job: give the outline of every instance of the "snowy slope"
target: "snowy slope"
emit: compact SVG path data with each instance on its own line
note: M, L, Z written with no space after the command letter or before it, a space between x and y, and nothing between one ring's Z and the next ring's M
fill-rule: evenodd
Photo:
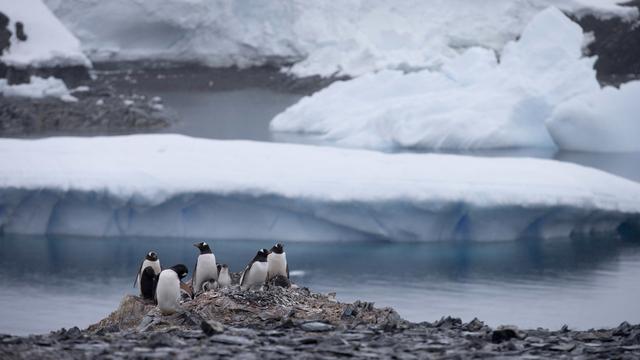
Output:
M133 136L93 138L52 138L40 140L0 140L0 225L6 233L48 233L107 236L112 235L150 235L220 238L245 238L294 240L353 239L380 239L421 241L461 239L476 240L508 240L526 236L547 238L574 235L611 234L623 222L640 221L640 184L592 169L561 162L534 159L486 158L429 154L388 154L358 150L242 141L216 141L173 135L137 135Z
M9 27L13 34L10 40L11 44L9 49L0 58L5 64L17 67L25 67L29 66L38 67L73 66L77 65L90 67L91 63L81 50L80 44L77 38L72 34L65 27L47 7L41 0L0 0L0 11L6 14L10 19ZM14 25L16 21L22 22L27 36L27 41L17 41Z
M614 135L638 128L637 103L632 97L640 98L640 94L629 86L628 94L615 104L621 110L607 113L603 104L597 116L590 116L590 124L577 118L583 113L563 111L550 118L555 108L582 94L607 103L609 90L601 90L593 66L595 58L582 58L584 38L581 28L556 8L548 8L534 17L524 30L520 39L506 44L499 60L491 50L475 47L446 62L439 71L424 70L416 72L384 71L333 84L317 93L302 99L272 120L271 129L278 132L298 132L312 134L323 140L346 146L382 149L397 148L469 149L520 147L555 147L576 149L572 142L590 143L579 148L592 151L633 150L640 151L640 142L628 139L631 133L637 137L638 131L627 134L624 146ZM607 130L612 135L595 142L588 140ZM617 130L612 128L609 117L614 117ZM554 129L552 138L547 125Z
M539 11L551 4L578 15L593 13L603 17L618 16L629 18L637 16L635 8L619 7L614 0L404 0L392 1L378 0L314 1L294 0L272 1L248 0L108 0L44 0L80 40L93 59L166 59L182 61L198 60L216 66L246 66L272 63L295 62L291 72L297 75L360 75L376 70L436 67L463 48L477 45L499 50L508 41L518 36L526 23Z

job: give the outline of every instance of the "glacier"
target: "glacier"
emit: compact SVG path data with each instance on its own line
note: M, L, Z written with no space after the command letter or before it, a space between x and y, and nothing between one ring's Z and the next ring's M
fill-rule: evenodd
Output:
M6 14L10 20L9 27L13 33L10 40L11 44L8 50L0 57L0 61L9 66L19 68L34 67L32 68L78 66L91 67L91 62L83 52L79 41L60 21L41 0L0 0L0 11ZM18 21L22 22L27 36L27 41L18 41L14 30L14 24Z
M640 229L640 184L594 169L557 161L521 158L487 158L437 154L390 154L364 150L244 141L222 141L159 134L88 138L50 138L35 140L0 139L0 227L3 234L59 234L89 236L160 236L219 239L271 239L297 241L343 240L420 241L487 241L578 236L617 236L621 228Z
M468 150L523 147L573 149L596 151L640 151L640 142L630 138L638 134L637 103L633 98L640 98L637 82L626 85L621 89L600 88L593 65L596 57L582 57L585 37L580 27L556 8L550 7L537 14L525 28L520 38L505 45L500 55L488 48L474 47L446 61L439 70L424 70L408 73L395 70L387 70L335 83L320 91L304 98L275 117L269 126L276 133L304 133L317 140L342 146L390 150L401 148L412 148ZM596 102L598 109L582 106ZM611 136L600 137L603 132Z
M383 69L411 69L436 68L464 48L479 46L500 51L507 42L516 38L530 19L538 12L551 4L578 17L590 14L603 18L618 17L633 19L638 17L638 9L618 5L618 0L499 0L485 1L463 0L401 0L392 2L381 0L315 1L292 0L278 1L232 0L165 0L161 2L149 0L45 0L46 4L81 41L84 51L95 61L161 59L177 61L197 61L213 66L291 65L289 72L297 76L357 76Z

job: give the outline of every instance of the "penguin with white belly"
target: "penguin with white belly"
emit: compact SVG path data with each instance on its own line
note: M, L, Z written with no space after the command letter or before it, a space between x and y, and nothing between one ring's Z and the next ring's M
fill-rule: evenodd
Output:
M218 287L221 288L225 288L231 286L231 282L232 282L228 266L227 264L219 264L217 265L218 271Z
M266 249L261 249L247 266L243 272L240 281L240 285L242 290L246 290L250 288L263 285L266 282L268 269L267 264L267 257L270 252Z
M141 295L146 298L142 292L141 279L143 272L147 267L151 267L156 276L161 272L161 268L160 264L159 259L156 252L151 251L146 254L145 259L141 263L134 282L134 287L137 287L140 291Z
M188 270L186 266L182 264L178 264L162 271L158 277L156 289L156 299L158 308L163 315L169 315L175 313L179 308L179 304L182 279L187 276Z
M213 253L209 245L205 242L201 242L193 245L198 248L200 252L197 258L196 265L195 264L192 280L192 287L194 296L203 290L203 285L209 282L216 282L218 279L218 272L215 255Z
M267 257L267 268L268 266L267 281L269 281L279 275L289 278L289 270L285 252L282 244L278 243L272 247Z

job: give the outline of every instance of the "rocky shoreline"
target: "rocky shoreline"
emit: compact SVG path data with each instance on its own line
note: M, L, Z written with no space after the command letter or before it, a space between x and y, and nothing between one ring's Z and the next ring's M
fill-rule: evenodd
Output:
M335 294L324 295L312 293L306 288L283 288L271 286L261 291L242 291L236 288L213 290L183 303L183 311L169 316L161 316L153 305L133 296L126 296L118 309L106 318L84 330L78 328L64 329L45 335L20 336L0 335L0 359L90 359L219 358L256 359L315 358L325 359L350 358L422 359L427 358L457 359L466 358L516 358L635 359L640 357L640 326L624 323L613 329L575 331L564 327L556 332L545 329L521 330L509 325L493 329L476 319L468 323L449 317L433 322L412 323L404 320L392 309L375 307L369 302L341 303L335 300Z

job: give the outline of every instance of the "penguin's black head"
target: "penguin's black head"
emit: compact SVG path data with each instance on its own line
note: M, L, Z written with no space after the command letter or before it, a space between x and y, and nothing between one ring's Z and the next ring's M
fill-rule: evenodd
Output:
M179 264L172 266L170 269L177 273L177 274L180 280L187 276L188 272L188 270L186 266L182 264Z
M226 264L217 264L217 269L219 274L223 268L226 269L228 269L228 265Z
M202 242L198 243L192 244L200 250L200 254L207 254L212 253L212 251L209 246L206 242Z
M153 251L150 251L146 256L146 260L153 261L157 261L158 259L157 253Z
M264 248L260 250L259 250L254 259L254 261L265 262L267 261L267 257L270 251Z
M270 251L271 252L277 254L281 254L284 252L284 248L282 244L280 243L278 243L272 247Z

